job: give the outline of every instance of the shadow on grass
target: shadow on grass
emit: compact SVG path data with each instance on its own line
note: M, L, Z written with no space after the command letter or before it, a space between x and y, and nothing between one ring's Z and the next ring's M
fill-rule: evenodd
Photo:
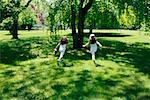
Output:
M102 39L100 40L103 46L106 46L106 48L104 48L100 51L97 53L101 54L96 57L99 58L109 60L115 61L117 63L125 63L127 67L128 63L129 65L133 65L135 67L139 69L139 71L144 72L142 73L149 74L150 76L150 48L147 48L146 45L150 45L150 43L138 43L130 44L126 44L122 42L117 41L113 41Z
M98 39L104 47L100 50L97 51L96 59L102 59L116 61L114 62L121 64L119 63L124 63L128 68L128 65L133 65L134 67L139 69L139 71L144 73L150 75L150 48L147 47L145 47L150 45L150 43L143 43L137 42L132 44L128 44L118 41L112 40L100 39L100 40ZM91 54L87 52L86 51L84 48L83 50L79 51L81 50L74 51L76 50L68 50L68 53L66 58L64 58L70 60L68 61L81 60L90 60L91 58Z
M101 33L97 32L93 32L92 34L95 34L96 37L125 37L130 36L132 35L119 33L106 32ZM87 32L84 32L84 36L87 37L89 37L91 33ZM68 36L72 36L71 32Z
M12 41L4 42L0 42L1 49L0 58L0 63L9 64L14 64L15 66L16 61L24 61L30 59L32 59L38 57L46 57L50 54L53 54L53 49L57 44L60 38L60 36L51 36L50 38L46 38L34 37L21 40ZM102 43L102 45L106 47L101 50L98 50L96 57L102 59L110 60L114 61L118 63L125 63L126 65L130 64L131 65L135 65L133 66L139 69L139 71L140 71L146 74L150 74L150 53L150 49L145 47L145 45L150 45L150 43L142 43L126 44L122 42L110 40L100 39L102 40L98 40ZM71 47L73 46L69 45L68 44L68 49L66 54L65 55L64 59L67 59L68 61L83 60L90 60L91 58L91 54L88 54L86 51L82 50L72 50ZM71 44L72 43L70 38L69 43Z
M121 86L120 93L116 89L117 94L110 88L114 88L120 84L122 79L125 79L133 76L119 75L119 74L105 77L107 73L98 72L98 73L86 70L78 71L78 69L69 71L63 70L66 68L56 66L53 61L44 61L37 65L34 62L29 65L25 65L29 69L23 69L26 67L19 66L21 75L22 74L23 78L19 80L13 77L17 77L17 70L3 70L1 74L4 78L1 83L1 87L0 94L2 94L2 99L8 98L15 97L19 99L24 99L24 98L29 100L34 99L51 99L49 98L56 99L72 99L76 100L84 99L103 98L112 99L113 96L119 97L123 97L129 99L145 99L149 98L149 89L145 88L142 82L136 81L132 83L135 85L126 85L126 83L121 83L126 86ZM119 64L121 63L125 63L125 66L132 65L139 70L139 71L149 75L150 69L150 49L145 47L150 44L150 43L143 43L127 44L117 41L101 39L100 42L107 47L98 51L97 59L111 60ZM1 53L1 63L8 64L13 64L17 61L21 61L30 59L38 57L47 57L56 45L60 37L56 36L57 37L52 37L48 39L37 37L21 40L6 42L0 42L2 52ZM71 47L69 47L68 53L65 58L70 61L86 59L91 59L91 55L86 53L82 51L70 50Z
M13 97L16 98L21 99L25 99L29 100L34 99L52 99L75 100L79 100L88 99L86 100L93 99L101 99L99 98L106 99L111 99L115 96L116 97L125 97L128 99L140 98L139 100L148 98L148 94L149 90L144 87L142 81L137 79L136 83L130 84L132 85L127 85L124 83L122 84L126 86L122 86L119 90L113 90L123 82L121 81L125 79L128 78L118 74L109 76L109 74L106 78L107 73L95 72L88 70L84 70L78 71L78 69L74 70L65 70L63 69L65 68L56 66L53 61L42 61L44 62L40 62L40 64L36 65L34 65L34 62L30 64L36 66L35 67L31 66L30 65L27 71L22 70L18 71L24 76L22 79L13 79L13 82L11 78L13 78L18 75L17 74L17 70L11 71L7 70L5 74L10 73L7 81L3 81L1 84L2 88L1 88L0 92L2 95L1 99L9 99ZM6 78L4 74L2 72L2 75ZM140 95L139 96L140 93L145 93ZM117 92L120 91L122 92Z
M54 91L55 89L56 93L56 94L52 96L53 99L57 99L59 97L62 99L67 100L65 99L77 100L90 99L94 98L98 98L100 97L100 93L98 89L101 89L101 91L105 91L106 88L109 92L109 90L111 87L115 87L120 81L115 81L107 79L106 80L99 76L95 78L94 78L92 74L93 74L92 72L87 70L84 70L80 72L75 74L71 71L70 73L69 71L70 75L72 72L72 75L71 77L75 75L76 77L76 79L73 79L73 78L66 84L60 83L54 84L52 87ZM107 94L107 93L103 95L109 95L108 96L108 98L112 98L111 97L109 93ZM64 77L66 73L67 75L68 73L68 72L65 72ZM64 93L66 92L67 94L65 95Z
M16 61L24 61L26 60L35 58L40 56L41 57L47 57L49 53L52 53L53 52L53 48L55 47L58 42L59 36L52 36L54 37L47 38L35 37L19 40L15 40L15 41L13 40L5 42L0 42L0 63L9 64L11 64L15 65L16 63Z
M124 97L125 95L126 99L132 100L130 99L134 100L132 99L139 100L149 100L150 96L150 95L148 95L150 92L150 91L147 87L147 89L145 88L141 85L142 83L141 84L137 83L136 84L127 86L125 86L122 93L118 93L116 96L120 97Z
M15 64L15 61L23 61L29 59L37 57L35 56L37 55L30 54L29 52L31 47L30 43L27 47L25 46L18 46L19 44L17 46L17 43L13 44L13 45L12 47L12 42L7 42L9 43L1 43L0 46L1 44L1 49L0 54L1 52L0 59L0 63L11 64Z
M106 33L100 33L96 32L91 34L95 34L96 37L121 37L132 36L130 35L119 33L108 33L104 32ZM90 35L90 33L84 33L85 36L89 37Z

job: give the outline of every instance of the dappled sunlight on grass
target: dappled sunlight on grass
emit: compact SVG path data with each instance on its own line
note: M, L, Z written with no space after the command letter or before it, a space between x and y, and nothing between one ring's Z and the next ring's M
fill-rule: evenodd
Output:
M56 35L44 35L41 31L33 32L33 34L31 30L30 35L25 36L27 32L23 31L19 31L23 34L21 40L11 40L5 37L0 37L1 39L5 38L6 40L0 42L1 51L0 66L0 99L19 99L17 100L25 99L29 100L36 99L49 99L80 100L84 99L88 100L99 99L109 99L124 100L128 99L135 100L145 100L150 98L150 63L150 41L145 39L149 38L147 37L137 38L136 34L130 36L124 37L114 37L110 39L110 37L98 37L98 39L104 47L102 49L98 49L96 56L96 61L100 66L96 67L91 58L91 54L84 49L80 50L72 50L72 40L70 35L68 35L69 38L69 44L65 55L63 61L59 67L57 64L57 59L59 55L54 55L53 49L56 45L60 39L61 35L67 35L64 31L60 31L60 33ZM87 36L84 40L87 41Z

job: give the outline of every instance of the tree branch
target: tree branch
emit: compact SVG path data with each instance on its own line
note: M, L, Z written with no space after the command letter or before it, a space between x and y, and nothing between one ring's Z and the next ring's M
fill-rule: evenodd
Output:
M31 2L33 0L29 0L25 6L23 7L27 8Z
M88 11L91 7L94 0L89 0L89 1L85 6L83 9L83 12L85 13L89 12Z
M80 2L83 6L83 2L86 0L80 0Z
M26 4L21 10L20 12L24 10L28 7L32 0L29 0Z

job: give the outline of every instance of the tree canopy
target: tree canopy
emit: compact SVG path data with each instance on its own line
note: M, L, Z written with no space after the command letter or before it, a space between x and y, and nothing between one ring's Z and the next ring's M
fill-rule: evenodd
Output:
M92 29L120 29L118 28L125 29L140 29L146 31L150 30L150 13L149 15L150 6L149 8L150 2L147 0L39 0L24 0L1 0L0 7L0 22L4 21L3 22L2 27L5 29L5 27L10 26L15 26L13 29L14 38L17 38L17 31L16 31L18 26L24 29L25 25L31 28L35 24L41 24L49 27L50 31L54 32L58 29L65 29L69 28L72 29L72 33L74 42L77 41L77 44L73 44L75 48L78 48L74 45L79 45L80 48L83 43L83 38L84 34L83 29L90 29L90 32L92 32ZM78 29L78 31L75 30ZM11 24L13 25L8 25Z

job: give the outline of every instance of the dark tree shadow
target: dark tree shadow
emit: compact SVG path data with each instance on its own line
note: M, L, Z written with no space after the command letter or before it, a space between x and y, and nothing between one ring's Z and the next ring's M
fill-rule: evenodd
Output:
M128 44L118 41L113 40L109 40L98 38L98 41L105 47L100 50L98 50L97 53L96 58L99 59L103 59L115 61L117 63L125 63L127 65L132 65L136 68L138 68L140 72L142 72L146 74L150 74L150 50L147 46L146 48L147 44L149 47L150 43L139 43L137 42L132 44ZM69 49L72 47L69 47L68 54L65 55L68 55L64 58L67 59L70 61L79 60L85 59L83 60L90 60L91 58L91 54L87 52L86 53L86 49L78 50L77 51ZM121 37L122 37L120 33L114 33L110 33L108 36L114 34L114 37L116 34ZM87 33L86 35L86 39L85 41L89 40L87 39L89 35ZM95 34L99 36L102 34L97 34L97 33ZM122 35L125 36L129 36L127 35ZM106 33L101 33L104 34ZM107 35L105 36L107 37ZM71 41L72 43L72 40Z
M113 32L108 33L104 32L106 33L93 32L92 34L95 34L96 37L123 37L132 36L130 35L119 33L111 33ZM90 37L90 33L84 33L84 36L88 37L89 35Z
M15 64L15 61L23 61L29 59L35 58L37 56L29 53L31 46L29 43L28 46L22 46L16 43L13 44L11 43L14 42L13 40L12 42L11 42L3 43L0 44L1 45L0 56L0 63L9 64ZM16 42L17 42L16 40L15 43Z
M6 82L2 88L1 93L6 94L13 97L22 97L29 100L34 99L50 99L48 98L56 99L60 98L65 100L72 99L76 100L85 99L89 97L98 98L101 93L96 90L99 89L106 90L106 92L102 92L104 96L108 98L108 99L112 99L112 92L114 92L109 89L118 85L121 81L118 77L125 78L129 76L124 75L120 75L112 76L108 78L103 78L99 72L94 76L91 74L95 73L87 70L77 72L71 71L65 71L63 67L59 67L51 63L55 62L45 61L34 67L34 63L30 65L29 70L25 72L21 71L26 75L21 81L11 82ZM142 72L149 75L150 73L150 49L145 46L150 45L150 43L141 43L127 44L122 42L102 39L97 39L103 44L101 45L106 46L102 50L98 50L97 59L111 60L117 63L125 63L126 65L121 67L132 67L127 65L132 65L139 70L138 71ZM17 61L22 61L38 57L47 57L51 53L58 42L61 37L57 36L56 37L52 37L45 39L46 38L35 37L21 40L5 42L0 42L1 50L1 56L0 63L9 64L13 64ZM123 87L123 92L119 93L116 96L128 97L126 98L131 100L132 96L137 96L139 100L149 98L149 91L144 87L142 87L143 83L136 81L135 85L128 85ZM87 52L83 50L79 51L75 50L70 50L71 46L70 46L66 55L64 59L66 59L71 62L77 60L87 59L87 60L91 59L91 55L87 53ZM13 70L5 70L0 74L6 78L14 77L17 73ZM50 87L54 91L54 95L50 97L45 97L44 92L40 92L47 87ZM31 86L37 86L41 91L35 94L31 93L27 88ZM68 77L72 79L67 79L68 83L66 84L55 81L59 79ZM138 93L147 92L146 94L138 97ZM37 66L42 66L43 70L36 70ZM62 94L67 91L70 92L65 96ZM42 56L38 53L34 53L41 50ZM46 80L50 81L47 83L41 83ZM14 89L13 87L17 85L19 86ZM30 51L34 49L33 53ZM49 66L44 69L45 66ZM74 76L78 78L74 79ZM107 93L107 90L111 92ZM46 90L50 92L50 90Z
M80 60L90 60L91 58L91 54L86 51L86 49L81 49L83 50L68 50L66 53L66 57L65 55L64 59L68 59L69 61Z
M85 60L90 60L91 58L91 54L88 52L86 51L89 51L89 47L87 48L83 48L80 50L73 50L72 47L73 46L69 46L71 45L73 44L71 44L69 45L66 55L67 57L64 58L70 60L68 61L80 60L84 59ZM131 35L127 35L119 33L92 33L96 35L96 37L124 37L129 36ZM89 40L87 38L89 37L90 33L84 33L84 35L86 39L85 41L87 42ZM70 33L68 36L69 38L72 38L72 34ZM73 42L72 39L70 39L69 43L71 43Z
M133 84L126 86L127 85L123 86L123 88L122 92L116 94L116 96L121 97L126 97L126 99L132 100L130 99L143 100L149 100L150 97L149 92L150 94L150 89L148 88L142 87L144 86L140 84L143 84L142 81L137 78L136 80L135 78L136 83L134 84Z
M8 64L12 64L15 65L16 63L16 61L24 61L26 60L35 58L39 56L47 57L48 55L53 53L53 48L55 47L59 40L59 36L53 36L49 38L35 37L19 40L3 42L0 42L0 63Z
M117 33L111 32L104 32L102 33L98 32L94 32L91 34L95 34L96 37L123 37L132 36L128 34ZM89 37L91 33L88 32L84 32L84 36L88 38ZM71 32L70 34L67 35L70 36L71 38L72 34Z
M135 65L133 66L139 69L139 71L140 71L146 74L150 74L150 48L145 47L145 45L150 45L150 43L141 43L127 44L122 42L116 41L107 40L103 39L98 40L101 42L103 46L105 46L105 48L102 48L104 49L98 51L99 55L96 57L98 58L110 60L114 61L118 63L125 63L126 65L130 64L131 65Z
M92 72L87 70L84 70L76 74L77 79L73 79L69 81L69 83L64 85L61 83L57 83L52 86L53 90L56 91L55 95L54 95L50 98L57 99L59 97L64 100L69 100L67 99L76 100L82 100L88 98L88 97L93 98L98 98L100 96L98 92L97 91L98 86L99 88L100 86L102 90L108 89L107 90L111 89L110 88L110 87L114 87L121 81L117 81L110 79L102 79L102 77L98 77L94 78L92 75ZM62 96L63 92L68 92L66 91L70 91L68 95L67 93L67 96ZM71 72L64 72L67 74L71 74L71 73L73 74L72 70ZM68 87L72 86L74 87L70 88ZM110 94L106 94L104 95L108 95ZM69 76L72 77L72 76L73 75Z

